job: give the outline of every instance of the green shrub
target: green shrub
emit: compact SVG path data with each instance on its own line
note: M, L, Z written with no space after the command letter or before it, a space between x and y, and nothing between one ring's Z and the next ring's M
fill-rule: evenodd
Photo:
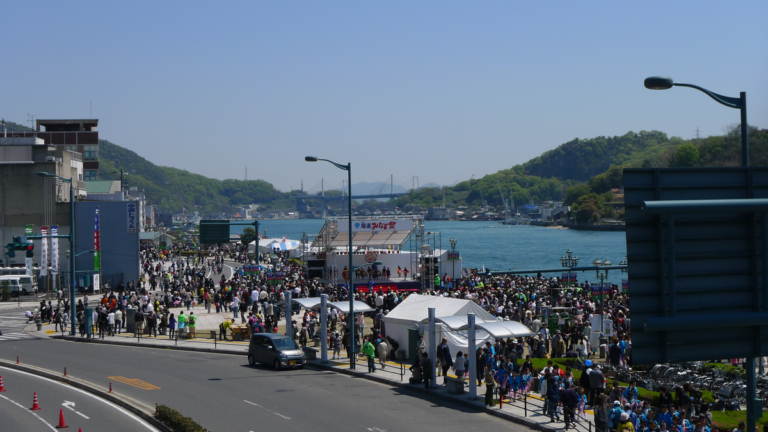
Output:
M159 405L157 408L157 413L156 415L157 419L177 432L208 432L207 430L190 418L182 415L178 412L164 405Z

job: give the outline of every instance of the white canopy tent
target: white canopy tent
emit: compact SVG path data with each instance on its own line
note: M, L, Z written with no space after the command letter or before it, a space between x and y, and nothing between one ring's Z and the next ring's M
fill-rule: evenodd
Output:
M292 302L301 305L305 309L312 309L320 306L321 301L321 297L314 297L312 298L292 298Z
M462 322L452 318L463 319L466 325L466 315L473 312L476 316L476 322L486 322L495 321L495 318L475 303L469 300L412 294L386 315L383 319L385 326L386 334L399 342L401 350L405 351L406 358L408 355L408 329L422 327L421 323L428 318L428 308L435 308L435 316L452 325L460 324ZM441 324L438 328L438 333L447 338L453 355L459 350L467 350L466 334L463 336L457 332L450 329L449 325ZM477 342L482 344L489 335L485 338L478 334ZM429 336L425 333L425 342L429 343Z
M349 301L341 301L337 302L328 303L328 306L336 309L345 314L349 313ZM353 301L354 313L359 313L370 312L375 310L363 302L357 301Z

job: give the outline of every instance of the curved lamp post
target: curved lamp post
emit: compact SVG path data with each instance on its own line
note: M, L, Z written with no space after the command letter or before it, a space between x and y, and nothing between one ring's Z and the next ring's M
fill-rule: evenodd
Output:
M561 263L563 267L568 269L567 278L567 286L570 287L570 269L578 265L579 257L572 256L572 250L568 249L565 256L561 257Z
M353 239L352 216L352 197L351 180L351 163L344 165L325 159L318 158L314 156L306 156L305 161L310 162L325 161L330 163L340 169L348 172L348 223L349 249L348 254L349 258L348 271L349 316L349 327L350 349L351 353L348 353L350 361L350 369L355 370L355 356L354 317L354 299L353 274L354 269L353 260Z
M687 87L693 88L701 91L706 94L719 103L728 107L740 110L741 118L742 161L742 167L749 167L748 131L747 120L747 113L746 92L740 92L740 98L729 97L717 94L701 87L692 84L676 83L670 77L660 76L655 76L644 79L644 87L653 90L664 90L669 89L674 86Z

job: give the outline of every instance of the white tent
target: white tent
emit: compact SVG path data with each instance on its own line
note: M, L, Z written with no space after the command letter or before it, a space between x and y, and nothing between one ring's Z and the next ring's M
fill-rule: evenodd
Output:
M385 325L386 334L399 342L401 350L405 351L407 357L409 356L408 349L408 328L419 328L422 321L428 318L428 308L435 308L435 317L449 317L453 316L464 317L469 313L474 313L479 320L494 322L495 318L475 303L468 300L414 294L409 296L383 318ZM449 346L453 355L460 349L467 350L465 334L463 349L459 338L449 338ZM444 337L448 337L448 333L453 333L457 336L456 332L452 332L449 328L438 324L438 333L442 333ZM429 338L425 331L425 342L429 345ZM478 341L480 344L483 340L478 334Z

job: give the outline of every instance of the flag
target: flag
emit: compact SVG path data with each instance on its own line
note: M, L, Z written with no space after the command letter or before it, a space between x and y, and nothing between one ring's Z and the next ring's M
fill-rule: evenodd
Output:
M94 258L94 271L101 271L101 257L100 242L99 219L99 208L97 207L95 211L94 239L94 251L95 249Z
M41 256L40 269L39 276L48 276L48 238L41 238ZM48 235L48 227L44 225L41 229L41 235L44 236Z
M52 246L51 251L52 273L59 273L59 251L58 238L52 238L51 241ZM50 226L51 235L58 235L58 229L57 225Z

